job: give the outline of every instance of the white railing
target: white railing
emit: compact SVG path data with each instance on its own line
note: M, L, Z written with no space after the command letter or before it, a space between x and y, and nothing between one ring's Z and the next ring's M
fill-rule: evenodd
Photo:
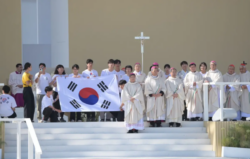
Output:
M221 112L220 117L220 121L223 121L223 114L224 102L223 98L224 100L224 86L227 85L250 85L250 82L217 82L215 83L203 83L203 95L204 111L204 121L208 121L208 113L209 115L208 108L208 85L219 85L220 95L220 107L221 109L220 114Z
M33 148L33 144L35 148L35 159L40 159L42 152L41 148L36 135L34 128L30 119L28 118L18 119L2 118L0 121L9 121L13 123L17 123L17 159L21 159L21 123L25 121L28 129L28 159L34 159Z

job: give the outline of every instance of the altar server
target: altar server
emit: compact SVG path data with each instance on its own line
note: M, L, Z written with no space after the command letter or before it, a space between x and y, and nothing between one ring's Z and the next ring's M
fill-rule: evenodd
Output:
M23 70L22 64L18 63L20 64L16 64L16 71L12 72L9 77L9 84L11 87L11 93L15 100L17 104L17 107L22 107L24 106L23 93L22 75L22 68Z

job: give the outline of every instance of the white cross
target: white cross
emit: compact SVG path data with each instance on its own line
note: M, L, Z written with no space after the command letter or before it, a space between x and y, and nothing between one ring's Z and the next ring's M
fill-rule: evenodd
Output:
M141 41L141 47L142 61L142 67L141 68L143 73L143 59L144 47L143 40L150 39L150 37L143 36L143 32L141 32L141 36L138 36L134 38L136 39L140 39Z

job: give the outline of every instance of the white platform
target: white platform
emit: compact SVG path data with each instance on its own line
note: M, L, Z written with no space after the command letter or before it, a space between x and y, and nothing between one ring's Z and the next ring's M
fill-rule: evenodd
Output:
M69 159L106 158L122 158L146 157L154 158L179 157L184 158L193 157L189 159L197 159L200 157L206 157L210 159L215 157L215 153L212 149L212 146L202 122L182 122L183 127L177 128L162 127L160 128L152 128L146 127L150 124L145 123L145 130L141 131L137 134L127 134L123 122L84 122L82 123L34 123L34 127L38 137L39 142L43 151L42 158L51 159L60 159L65 158ZM16 124L6 124L5 139L6 143L5 152L5 159L16 159ZM22 126L22 158L27 159L27 130L24 123ZM163 126L167 126L167 124L163 124Z

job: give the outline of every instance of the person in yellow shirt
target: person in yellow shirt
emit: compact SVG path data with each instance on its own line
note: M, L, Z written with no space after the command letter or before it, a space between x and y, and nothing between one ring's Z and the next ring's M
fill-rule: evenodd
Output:
M23 89L24 108L24 117L26 118L30 118L33 123L34 112L35 110L35 105L34 96L32 91L33 79L32 81L33 76L29 73L32 69L32 67L30 63L28 61L24 66L24 72L22 77Z

